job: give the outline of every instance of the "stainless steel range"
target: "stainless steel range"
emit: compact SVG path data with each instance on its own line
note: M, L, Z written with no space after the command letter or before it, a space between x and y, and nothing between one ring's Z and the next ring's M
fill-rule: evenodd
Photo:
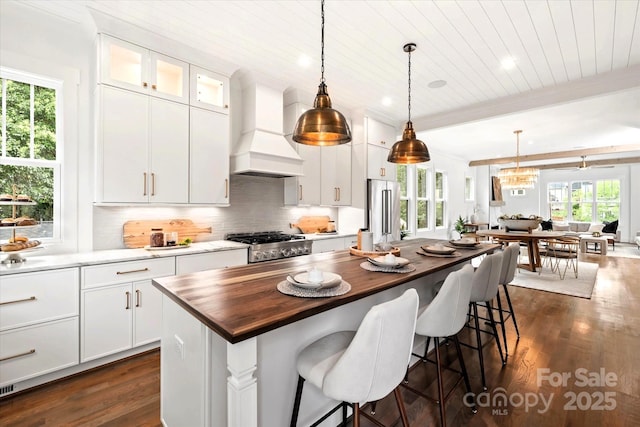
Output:
M249 263L253 263L290 257L311 254L312 250L312 240L307 240L302 236L287 234L279 231L270 231L266 232L238 233L230 233L225 236L225 240L248 244L250 245L248 257Z

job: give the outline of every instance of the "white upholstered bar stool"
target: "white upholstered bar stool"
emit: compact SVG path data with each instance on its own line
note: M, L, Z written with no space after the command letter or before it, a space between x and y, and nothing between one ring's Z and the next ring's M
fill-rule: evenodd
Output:
M470 302L474 324L476 339L475 345L467 343L460 344L477 350L480 364L483 389L487 390L484 365L483 348L481 336L481 331L494 337L503 366L506 363L504 357L493 314L492 300L496 298L498 289L503 257L503 252L496 252L486 257L473 274ZM481 329L478 313L478 305L485 306L488 318L482 318L482 320L488 321L492 330Z
M499 322L501 326L505 352L505 362L508 358L508 347L506 333L505 321L511 318L517 335L517 339L519 339L519 331L515 314L510 297L507 285L513 281L517 267L520 250L520 245L517 243L510 243L503 251L503 256L502 265L499 282L504 292L508 307L507 309L503 309L501 300L500 285L498 288L496 300L497 300L497 307L500 319Z
M416 328L416 334L427 337L425 352L424 356L414 355L422 359L436 364L438 389L438 397L436 401L439 406L441 425L446 426L445 405L447 398L461 380L464 380L467 392L471 392L470 384L457 335L456 335L464 326L467 316L470 299L473 268L469 263L461 269L451 273L447 276L440 290L431 303L419 312ZM442 366L439 347L441 338L451 338L455 345L460 368L460 372L449 367ZM443 385L442 372L443 367L456 372L461 375L449 392L445 394ZM431 337L434 339L435 362L427 358L427 353ZM413 387L405 384L408 389L430 400L435 400ZM473 413L477 411L474 404Z
M341 402L311 426L316 426L340 408L343 409L343 422L346 426L347 405L353 406L353 427L360 427L360 413L378 424L379 423L360 410L360 404L379 400L394 391L403 426L408 426L408 421L400 393L399 386L405 375L412 351L418 307L418 296L415 289L408 289L399 298L372 307L365 316L357 330L336 332L319 339L303 349L297 357L298 382L290 426L296 426L302 393L305 380L320 389L325 396Z

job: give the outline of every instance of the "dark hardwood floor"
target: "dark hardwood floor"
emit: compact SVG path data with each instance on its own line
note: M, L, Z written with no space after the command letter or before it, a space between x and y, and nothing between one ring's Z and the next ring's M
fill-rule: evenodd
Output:
M488 386L487 393L481 396L478 413L474 415L463 403L464 387L460 383L446 404L447 425L455 426L640 426L640 259L581 254L581 260L601 263L591 300L515 287L509 288L518 318L521 338L516 342L512 324L508 323L509 358L506 366L502 368L494 343L487 344L484 351ZM0 400L0 426L159 426L159 351L145 354ZM412 426L439 425L439 417L436 405L404 388L402 392ZM435 397L435 366L419 362L411 371L410 381ZM392 396L379 401L376 418L387 425L396 427L401 425ZM472 350L464 348L465 361L470 372L472 390L478 394L482 392L477 356ZM545 379L538 385L539 378L544 371L552 381L561 375L569 375L564 386ZM447 360L455 361L452 345L442 347ZM495 397L506 396L508 404L501 406ZM445 389L455 374L445 373ZM461 340L471 339L467 332L462 331ZM362 427L374 425L363 419Z

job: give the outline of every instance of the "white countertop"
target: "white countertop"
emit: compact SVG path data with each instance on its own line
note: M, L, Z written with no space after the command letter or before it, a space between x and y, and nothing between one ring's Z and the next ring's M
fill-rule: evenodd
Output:
M115 262L130 261L182 255L221 251L247 248L248 245L224 240L194 243L187 247L180 247L175 249L157 250L135 249L120 249L96 251L68 254L39 256L31 252L23 254L26 262L11 264L0 264L0 276L10 274L82 266Z
M351 237L355 237L358 235L355 233L346 233L348 234L340 233L317 233L303 234L299 233L295 235L306 237L304 238L310 240L330 239L335 238Z

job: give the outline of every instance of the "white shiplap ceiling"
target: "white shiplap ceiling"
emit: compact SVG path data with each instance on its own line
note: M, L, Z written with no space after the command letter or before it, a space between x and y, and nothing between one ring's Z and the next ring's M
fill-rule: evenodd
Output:
M515 155L514 129L522 129L521 155L570 149L640 143L640 0L479 0L439 1L328 0L325 6L325 75L332 101L340 110L367 109L392 119L400 130L407 117L407 54L401 49L406 42L415 42L419 48L412 55L412 118L421 138L434 149L471 160ZM89 18L88 7L202 51L230 63L229 74L236 69L250 70L279 80L284 87L296 88L314 94L320 77L320 1L173 1L61 0L39 1L25 0L18 2L84 24ZM297 65L301 54L312 59L308 69ZM512 57L515 66L510 70L502 69L501 61ZM428 82L446 80L447 86L430 90ZM392 102L388 107L381 104L385 96Z

